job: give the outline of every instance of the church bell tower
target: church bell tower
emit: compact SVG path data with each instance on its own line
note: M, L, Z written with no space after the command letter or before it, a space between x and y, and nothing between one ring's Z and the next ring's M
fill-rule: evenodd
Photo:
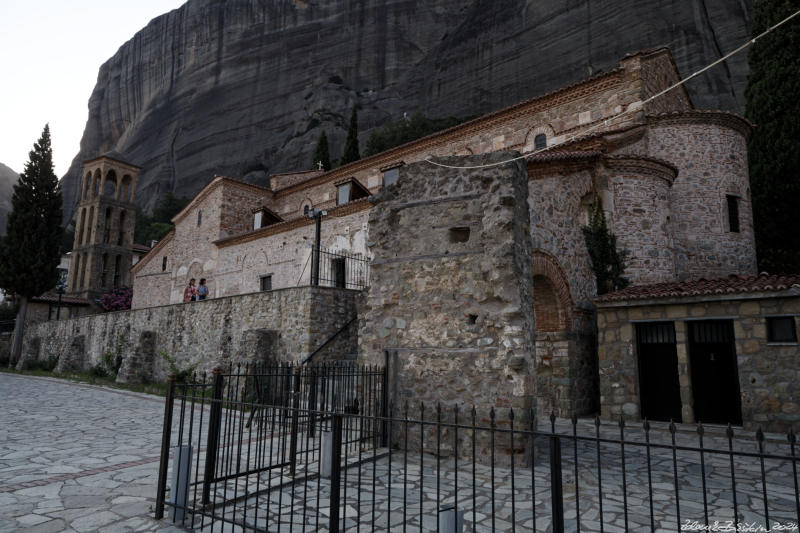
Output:
M118 287L131 286L132 247L136 212L134 202L135 194L140 168L124 161L122 156L112 152L83 162L80 201L77 208L76 227L67 291L71 295L94 301L102 295Z

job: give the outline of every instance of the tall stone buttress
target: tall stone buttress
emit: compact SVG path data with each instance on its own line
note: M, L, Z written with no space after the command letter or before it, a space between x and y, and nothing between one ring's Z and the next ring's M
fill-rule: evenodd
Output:
M77 207L75 235L67 291L70 295L88 299L93 302L102 295L118 287L131 286L132 247L136 212L134 202L136 185L141 168L124 161L115 154L106 154L83 163L80 201Z

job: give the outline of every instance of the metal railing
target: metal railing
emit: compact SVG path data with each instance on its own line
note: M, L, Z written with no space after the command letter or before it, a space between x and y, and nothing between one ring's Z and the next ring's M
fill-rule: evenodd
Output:
M387 373L383 368L330 365L323 367L278 367L252 372L216 372L212 379L193 384L171 385L167 396L156 517L162 519L167 498L166 482L170 443L178 444L173 454L173 477L167 504L174 521L192 529L238 526L247 531L435 531L445 533L467 531L740 531L795 530L800 517L800 496L795 433L781 439L741 430L645 422L634 426L591 420L545 418L538 421L533 410L460 410L456 407L416 405L394 409L387 401Z
M312 247L310 261L306 266L310 268L310 285L317 286L338 287L352 289L363 289L369 285L369 274L370 264L368 258L360 254L341 251L333 251L323 248ZM301 280L305 274L305 267L300 276Z
M14 330L16 319L9 319L7 320L0 320L0 333L14 332Z

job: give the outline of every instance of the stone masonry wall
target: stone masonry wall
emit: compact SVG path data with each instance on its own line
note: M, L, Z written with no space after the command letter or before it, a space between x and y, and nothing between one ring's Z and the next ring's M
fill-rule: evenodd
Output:
M219 247L216 277L217 283L217 295L224 296L256 291L260 289L260 277L267 275L272 275L272 285L273 289L309 284L311 269L310 259L316 227L312 224L307 224L300 227L253 240L249 240ZM366 256L367 221L368 211L364 209L344 216L329 216L323 218L321 234L322 247L337 252L344 252Z
M734 274L756 274L756 261L750 189L747 162L747 137L750 126L744 119L728 113L705 111L688 111L678 114L667 114L648 117L648 126L642 139L615 152L653 158L666 161L677 170L669 195L670 223L674 245L674 272L677 279L718 277ZM727 194L738 197L740 232L730 232L726 199Z
M373 199L375 206L370 213L370 251L374 256L364 318L360 326L360 363L383 364L383 348L396 351L395 403L400 406L404 400L431 405L441 402L443 406L532 407L535 393L533 341L533 313L530 230L527 203L527 172L522 162L475 170L454 170L418 163L402 168L399 181ZM499 153L478 156L444 158L436 160L451 165L475 165L508 159L514 153Z
M638 384L638 368L634 325L636 321L673 321L675 328L679 380L683 422L695 422L692 401L691 366L689 361L687 320L724 318L733 320L736 357L741 397L742 417L745 430L753 430L760 426L766 431L784 432L800 423L800 402L797 397L797 385L800 381L799 345L767 343L766 317L774 315L795 315L796 326L800 331L800 295L755 294L740 298L722 297L712 301L690 298L659 303L599 306L598 310L600 387L602 417L615 419L622 415L629 420L641 420Z
M267 358L285 361L299 361L318 348L355 315L357 291L320 287L302 287L188 303L101 314L75 319L45 322L25 329L23 361L33 358L44 359L54 355L59 358L58 368L64 370L72 368L85 370L101 361L101 356L108 351L119 350L124 359L118 380L135 381L143 378L164 380L168 367L159 352L163 351L176 359L180 369L196 364L199 371L209 371L217 364L257 361Z

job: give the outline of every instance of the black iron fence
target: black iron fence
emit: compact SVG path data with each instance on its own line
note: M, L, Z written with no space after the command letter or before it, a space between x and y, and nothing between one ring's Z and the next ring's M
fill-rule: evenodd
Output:
M387 374L383 368L332 365L313 367L269 367L246 372L228 370L195 384L171 384L167 398L156 516L162 519L166 502L173 520L186 527L211 530L236 525L247 531L472 531L795 531L800 517L800 496L795 433L781 438L729 428L650 423L631 425L588 420L537 419L533 410L482 411L419 405L394 409L387 401ZM170 444L174 444L172 482L166 490Z
M16 319L10 319L8 320L0 320L0 333L4 333L13 332L15 325Z
M363 289L369 285L369 261L365 256L342 251L333 251L312 246L310 273L310 284L314 285L354 289Z

